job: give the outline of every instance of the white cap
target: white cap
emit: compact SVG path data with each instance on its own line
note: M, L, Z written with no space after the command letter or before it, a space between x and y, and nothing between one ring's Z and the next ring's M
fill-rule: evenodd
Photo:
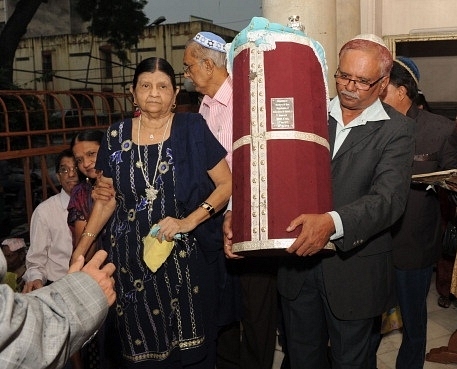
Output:
M357 40L357 39L370 41L378 44L386 48L387 50L387 47L381 37L378 36L374 34L360 34L351 39L352 40Z

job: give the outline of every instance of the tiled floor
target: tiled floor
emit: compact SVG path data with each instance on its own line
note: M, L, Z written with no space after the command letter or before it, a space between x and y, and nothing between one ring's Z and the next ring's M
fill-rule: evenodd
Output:
M427 299L428 315L427 353L433 347L447 346L450 335L457 329L457 307L452 303L450 308L446 309L441 308L437 304L438 295L435 288L434 279ZM383 337L381 344L378 350L378 369L395 369L395 362L399 346L401 342L401 331L394 331ZM457 368L457 364L442 364L429 362L425 361L424 369L436 369ZM283 356L279 346L275 356L275 362L272 369L279 369Z

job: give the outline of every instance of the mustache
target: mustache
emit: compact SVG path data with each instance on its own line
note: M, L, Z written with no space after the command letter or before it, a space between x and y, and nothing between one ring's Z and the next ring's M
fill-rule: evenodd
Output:
M359 100L359 96L355 93L345 90L343 90L339 92L341 93L339 94L346 95L348 97Z

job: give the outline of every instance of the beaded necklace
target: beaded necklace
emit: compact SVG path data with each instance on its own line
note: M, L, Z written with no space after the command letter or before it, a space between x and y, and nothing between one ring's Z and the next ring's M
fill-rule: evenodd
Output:
M162 156L162 149L166 133L171 120L171 114L168 120L163 134L161 142L158 145L158 157L154 173L154 178L153 176L152 185L149 181L149 177L144 168L143 162L141 158L140 147L140 140L141 120L142 116L140 114L138 125L137 141L138 157L139 159L136 165L139 167L143 175L146 185L145 191L147 200L149 205L152 205L154 201L157 197L158 190L154 188L154 184L156 179L158 169Z

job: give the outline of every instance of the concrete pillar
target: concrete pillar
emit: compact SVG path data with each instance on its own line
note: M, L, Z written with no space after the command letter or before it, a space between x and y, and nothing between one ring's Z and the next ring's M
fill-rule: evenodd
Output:
M351 39L355 36L361 33L367 33L361 31L361 2L371 2L374 0L336 0L337 11L336 24L337 33L336 38L336 48L337 46L336 58L339 50L347 41Z
M372 33L382 37L382 0L357 0L360 1L361 17L361 33ZM339 1L345 1L341 0Z
M338 52L341 46L347 41L356 35L360 33L361 24L360 19L360 2L365 0L262 0L262 4L263 16L273 22L283 24L287 24L289 15L299 15L301 21L305 28L305 32L311 37L321 43L325 50L328 67L329 92L331 97L335 95L335 88L333 80L333 75L337 68Z

